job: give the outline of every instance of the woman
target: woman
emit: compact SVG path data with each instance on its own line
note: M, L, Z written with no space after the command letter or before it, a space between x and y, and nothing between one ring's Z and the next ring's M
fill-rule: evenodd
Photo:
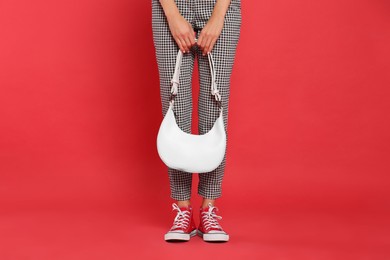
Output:
M167 112L169 104L172 76L174 72L177 53L179 49L183 52L179 90L175 99L175 113L178 126L187 133L191 133L192 101L192 90L191 86L194 63L196 57L198 62L200 85L198 106L199 122L199 134L205 134L211 129L219 114L216 103L214 102L209 90L211 79L207 54L212 52L216 73L216 82L222 98L223 113L225 129L227 135L228 104L229 98L230 80L241 27L241 0L152 0L152 23L153 37L160 79L160 91L163 116ZM173 208L177 213L171 228L165 235L165 240L188 240L197 233L206 241L229 241L229 236L217 221L222 218L216 214L215 200L221 196L221 187L226 161L226 152L222 163L213 171L199 174L198 194L203 197L202 205L200 209L200 222L197 230L193 217L193 210L190 200L191 196L192 174L168 168L171 193L171 198L178 202L172 204Z

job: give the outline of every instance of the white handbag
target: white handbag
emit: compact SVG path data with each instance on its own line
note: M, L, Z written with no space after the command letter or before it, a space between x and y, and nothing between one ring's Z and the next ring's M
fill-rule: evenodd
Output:
M212 81L211 86L211 94L214 96L219 108L219 116L211 129L207 133L200 135L195 135L182 131L177 124L173 110L174 106L174 98L177 94L179 83L180 68L183 54L179 49L177 56L175 70L171 83L172 85L170 102L168 110L161 123L157 137L157 147L158 153L161 159L168 167L185 172L196 173L202 173L209 172L217 168L221 163L224 157L226 148L226 135L224 126L221 97L216 84L216 74L214 64L211 53L207 54L209 62Z

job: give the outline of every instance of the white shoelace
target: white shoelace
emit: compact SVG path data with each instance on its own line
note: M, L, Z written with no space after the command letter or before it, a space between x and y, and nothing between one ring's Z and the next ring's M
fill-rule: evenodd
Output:
M209 203L209 205L208 203L209 208L207 212L202 212L202 218L204 223L204 227L205 229L216 228L222 230L222 228L218 222L218 220L220 220L223 218L220 216L216 215L216 212L215 214L214 210L218 211L218 208Z
M177 210L178 212L174 220L173 225L171 229L172 230L179 228L181 228L185 229L188 227L190 220L190 212L186 210L187 211L182 211L179 206L175 203L173 203L172 206L173 210Z

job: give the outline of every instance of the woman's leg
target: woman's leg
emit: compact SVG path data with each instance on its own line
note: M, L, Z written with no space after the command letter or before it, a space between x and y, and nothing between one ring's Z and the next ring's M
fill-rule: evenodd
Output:
M241 4L240 0L232 0L225 17L224 26L222 31L211 52L215 64L216 74L216 81L222 100L224 123L227 136L228 109L230 89L230 80L240 33L241 23ZM199 119L199 134L207 133L212 127L219 115L218 107L214 97L211 94L210 85L211 87L211 77L207 55L203 57L200 49L198 49L199 79L200 77L200 90L198 107ZM221 196L223 178L226 162L226 154L221 164L213 171L199 174L199 181L198 192L204 199L202 207L206 207L210 201L213 205L215 199ZM196 5L195 23L199 33L211 15L215 1L202 1L202 4Z
M164 12L158 0L152 0L152 21L153 39L155 48L155 52L158 66L160 83L160 91L163 117L166 113L169 105L171 82L175 67L176 58L179 48L171 34ZM174 105L174 110L178 126L187 133L191 133L192 103L192 75L195 57L194 53L186 53L183 56L179 79L180 83ZM168 172L170 184L171 198L178 201L179 206L187 206L191 197L192 173L183 172L175 169L168 168ZM192 14L188 1L182 0L177 0L177 6L182 15L190 22Z

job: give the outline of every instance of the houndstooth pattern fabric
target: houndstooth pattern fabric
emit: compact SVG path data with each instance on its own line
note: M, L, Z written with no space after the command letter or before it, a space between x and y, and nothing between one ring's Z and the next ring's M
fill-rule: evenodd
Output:
M178 126L185 132L191 133L192 107L192 76L195 59L197 59L199 71L199 97L198 104L199 126L199 134L205 134L211 129L219 114L218 106L210 91L211 77L207 55L203 56L201 50L195 44L190 53L183 54L178 91L175 101L174 111ZM212 50L213 59L215 64L217 85L222 98L223 113L225 129L228 141L227 123L228 119L228 109L230 89L230 79L240 34L241 22L241 0L232 0L225 16L224 27ZM171 34L167 20L159 0L152 0L152 27L156 58L159 72L162 113L164 117L168 109L170 96L171 80L174 72L176 58L179 48ZM193 27L198 39L201 30L207 22L211 15L215 4L217 0L174 0L181 14ZM213 199L219 198L222 193L222 183L226 162L226 153L221 164L213 171L199 174L198 194L204 198ZM191 198L192 173L175 170L168 167L168 172L172 199L179 200L187 200Z

